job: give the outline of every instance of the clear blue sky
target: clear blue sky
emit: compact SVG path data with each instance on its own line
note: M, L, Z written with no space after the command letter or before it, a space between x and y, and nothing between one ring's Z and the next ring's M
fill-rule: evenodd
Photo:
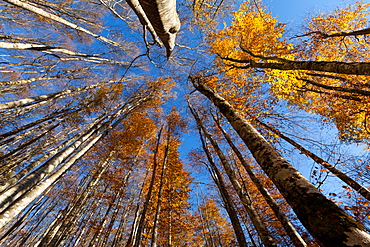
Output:
M316 14L322 12L328 12L338 7L350 4L355 1L349 0L262 0L263 4L273 13L273 15L277 16L280 21L288 24L294 22L294 26L300 23L304 18L308 17L308 13Z

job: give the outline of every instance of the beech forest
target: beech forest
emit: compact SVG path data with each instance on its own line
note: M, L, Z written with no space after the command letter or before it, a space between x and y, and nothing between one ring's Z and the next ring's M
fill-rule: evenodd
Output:
M9 247L254 247L287 246L357 247L370 246L370 2L365 1L321 1L320 7L309 1L259 0L0 0L0 247ZM279 6L290 16L297 12L293 21L275 13ZM301 3L311 7L296 9Z

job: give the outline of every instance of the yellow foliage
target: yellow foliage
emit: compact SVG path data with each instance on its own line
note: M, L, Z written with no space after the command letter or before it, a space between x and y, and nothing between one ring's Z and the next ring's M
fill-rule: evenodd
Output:
M213 32L209 37L209 53L218 55L216 67L225 77L221 80L216 76L208 81L209 86L233 103L238 110L255 109L255 113L263 111L261 107L269 107L265 98L261 98L261 90L269 85L270 95L280 100L286 100L289 104L297 106L309 112L319 114L334 121L340 133L341 138L347 140L370 140L370 128L367 124L370 108L368 96L326 88L319 85L348 89L359 89L368 91L369 76L347 75L340 75L333 73L310 71L266 69L256 69L249 66L251 62L258 63L278 63L285 59L296 61L314 61L369 62L369 56L370 44L364 36L329 37L323 38L323 33L327 35L364 29L369 27L370 22L369 17L370 4L359 3L337 10L329 14L321 14L311 19L306 26L308 35L299 44L293 44L284 39L284 25L280 23L263 8L256 10L245 2L238 11L234 12L234 18L232 23L221 30ZM240 60L235 62L229 59ZM275 102L272 98L269 102ZM309 35L314 35L311 39ZM227 83L222 82L227 79ZM266 86L261 86L262 82Z

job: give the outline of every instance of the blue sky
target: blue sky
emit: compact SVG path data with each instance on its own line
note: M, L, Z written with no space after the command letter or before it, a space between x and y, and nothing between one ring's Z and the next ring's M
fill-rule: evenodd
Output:
M263 2L274 15L279 17L277 18L282 22L295 25L301 23L301 21L308 17L308 13L316 14L322 12L329 12L337 7L339 7L350 4L352 0L299 0L263 0Z

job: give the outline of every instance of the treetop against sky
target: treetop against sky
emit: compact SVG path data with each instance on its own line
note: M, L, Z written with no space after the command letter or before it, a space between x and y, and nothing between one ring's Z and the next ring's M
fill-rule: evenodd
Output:
M0 246L247 246L370 246L370 207L369 111L370 107L369 16L370 4L364 2L267 0L263 1L199 1L109 0L77 1L4 0L0 4Z

